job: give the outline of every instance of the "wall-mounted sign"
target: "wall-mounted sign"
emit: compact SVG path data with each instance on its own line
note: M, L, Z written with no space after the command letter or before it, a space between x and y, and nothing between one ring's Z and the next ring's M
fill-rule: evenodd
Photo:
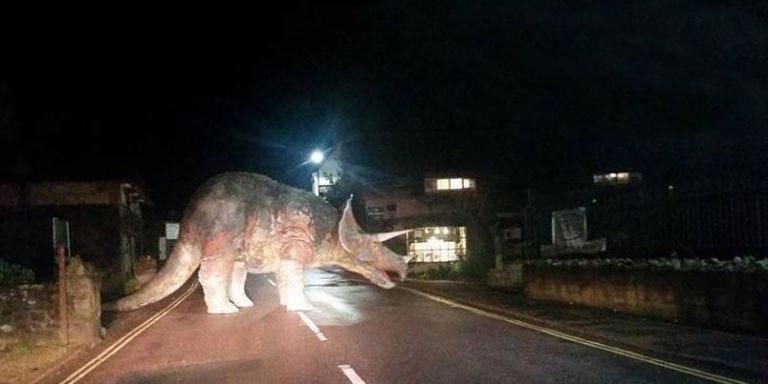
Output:
M548 257L562 254L575 253L593 253L604 252L606 249L606 239L604 238L593 240L588 240L586 208L584 207L572 208L574 209L561 210L552 212L552 245L541 244L541 256Z
M52 244L54 251L60 246L65 247L65 256L70 257L70 239L69 222L53 216L52 221Z
M165 226L165 234L166 239L170 240L174 240L178 238L180 227L179 223L166 223Z
M558 245L569 245L586 241L588 236L587 231L587 225L586 210L583 206L578 208L556 211L552 212L552 243Z

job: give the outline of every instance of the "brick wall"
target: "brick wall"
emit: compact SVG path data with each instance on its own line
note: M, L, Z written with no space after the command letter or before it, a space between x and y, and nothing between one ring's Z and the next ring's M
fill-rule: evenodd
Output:
M688 324L759 335L768 335L768 274L758 273L668 271L567 268L525 266L524 271L524 284L526 296L533 299L549 300L582 305Z

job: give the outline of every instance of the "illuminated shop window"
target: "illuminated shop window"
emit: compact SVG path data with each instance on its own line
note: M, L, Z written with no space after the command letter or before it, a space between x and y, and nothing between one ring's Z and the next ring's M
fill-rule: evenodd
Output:
M414 257L413 262L444 262L457 261L463 259L466 254L466 227L428 227L415 229L408 238L408 254Z
M426 192L461 190L471 190L475 189L475 180L467 178L431 178L425 180L425 188Z
M619 172L613 172L611 173L601 174L597 174L593 175L593 181L595 185L626 185L632 183L640 182L642 179L641 173Z

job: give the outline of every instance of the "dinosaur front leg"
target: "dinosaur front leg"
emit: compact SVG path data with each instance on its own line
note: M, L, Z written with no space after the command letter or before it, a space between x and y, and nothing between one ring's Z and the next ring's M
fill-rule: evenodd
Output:
M205 301L210 314L225 314L238 312L238 308L229 301L229 291L230 281L235 261L235 257L229 246L229 239L225 232L212 237L205 242L203 246L203 254L199 274L199 280L203 288Z
M303 281L304 275L303 266L298 262L291 260L281 260L276 272L278 293L280 297L280 304L286 306L287 311L308 311L314 309L304 294L304 285Z
M247 270L242 262L236 262L233 267L229 288L229 298L236 306L241 308L253 306L253 302L245 295L245 284L247 276Z

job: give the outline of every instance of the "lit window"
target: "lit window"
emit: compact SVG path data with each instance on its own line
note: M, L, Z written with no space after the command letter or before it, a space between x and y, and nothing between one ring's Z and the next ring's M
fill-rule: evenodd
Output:
M447 262L461 260L466 254L466 227L432 227L428 228L415 229L413 237L408 239L408 254L414 257L414 262Z
M613 172L611 173L601 174L597 174L593 175L593 180L594 184L599 185L625 185L642 181L642 177L640 173L622 172Z
M475 189L475 180L466 178L443 178L439 179L425 179L425 191L429 193L429 192L453 190L462 190Z

